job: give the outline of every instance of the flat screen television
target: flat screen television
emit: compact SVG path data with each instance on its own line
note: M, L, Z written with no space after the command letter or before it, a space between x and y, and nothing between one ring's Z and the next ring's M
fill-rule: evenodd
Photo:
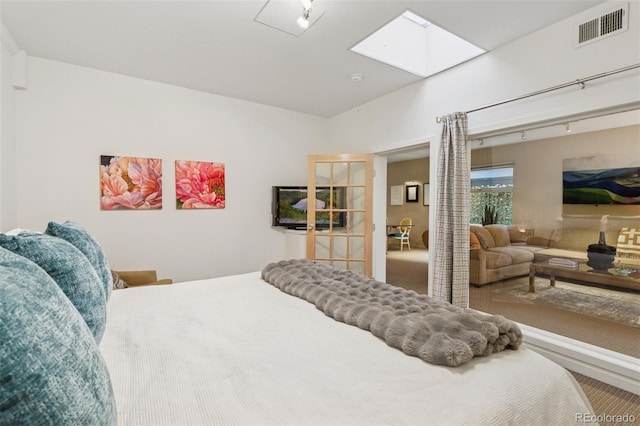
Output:
M272 226L278 226L290 229L307 229L307 210L308 190L307 186L274 186L272 189L273 193L272 198ZM323 229L327 229L332 222L334 228L345 227L346 212L316 212L316 228ZM331 190L328 188L316 188L316 209L320 210L328 208L330 202ZM345 188L334 188L333 200L335 208L338 208L344 204L345 196Z

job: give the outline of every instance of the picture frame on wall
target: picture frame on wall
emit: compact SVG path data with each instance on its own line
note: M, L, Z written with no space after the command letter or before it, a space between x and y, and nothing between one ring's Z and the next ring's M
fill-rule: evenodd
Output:
M398 185L394 186L390 186L390 204L393 205L403 205L402 190L402 185Z
M201 161L175 160L176 209L180 210L191 209L224 209L226 205L225 176L225 167L224 163Z
M114 155L100 155L100 210L123 210L127 211L140 210L157 210L162 209L163 198L162 189L162 159L157 158L137 157Z
M406 202L418 202L419 194L418 189L419 191L419 185L407 185L406 188Z
M423 185L423 204L424 206L428 206L429 204L430 192L429 185L430 184L426 183L424 184Z

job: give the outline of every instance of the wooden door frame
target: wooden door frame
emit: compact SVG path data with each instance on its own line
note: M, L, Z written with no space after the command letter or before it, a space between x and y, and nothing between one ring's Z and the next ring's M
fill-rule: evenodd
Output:
M365 214L364 235L364 272L368 277L372 277L373 269L373 233L374 229L373 222L373 191L374 175L373 171L374 159L374 154L319 154L317 155L308 155L308 184L307 237L307 259L315 259L315 237L316 231L315 226L311 226L315 221L315 197L317 185L315 181L316 175L316 163L365 162L365 203L364 210ZM347 233L342 235L349 235L348 231ZM347 262L349 258L347 253Z

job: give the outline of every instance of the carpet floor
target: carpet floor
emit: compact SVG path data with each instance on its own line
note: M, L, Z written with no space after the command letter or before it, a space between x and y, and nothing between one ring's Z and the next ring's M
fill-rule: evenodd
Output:
M560 281L556 281L555 287L549 286L549 280L536 277L535 284L536 292L530 292L528 283L518 282L511 286L496 289L492 292L515 298L527 304L540 304L631 326L640 327L640 293L614 290Z

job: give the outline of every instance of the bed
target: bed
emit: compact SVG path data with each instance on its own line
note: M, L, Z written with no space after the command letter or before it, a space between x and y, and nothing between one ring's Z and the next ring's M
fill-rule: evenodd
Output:
M460 308L345 271L302 260L289 260L266 265L263 271L198 281L114 290L109 264L98 242L83 227L69 220L61 224L50 222L44 233L21 230L0 237L0 424L110 425L352 425L573 424L591 418L592 408L572 376L565 369L520 345L522 336L515 322L470 310L460 313Z
M572 376L564 369L525 347L476 358L458 367L432 365L388 345L367 331L332 319L305 300L289 295L263 280L260 272L156 287L132 288L114 292L108 306L108 321L100 347L110 373L116 401L118 423L124 425L284 424L363 425L386 424L437 425L488 424L574 424L578 415L592 412L591 406Z

